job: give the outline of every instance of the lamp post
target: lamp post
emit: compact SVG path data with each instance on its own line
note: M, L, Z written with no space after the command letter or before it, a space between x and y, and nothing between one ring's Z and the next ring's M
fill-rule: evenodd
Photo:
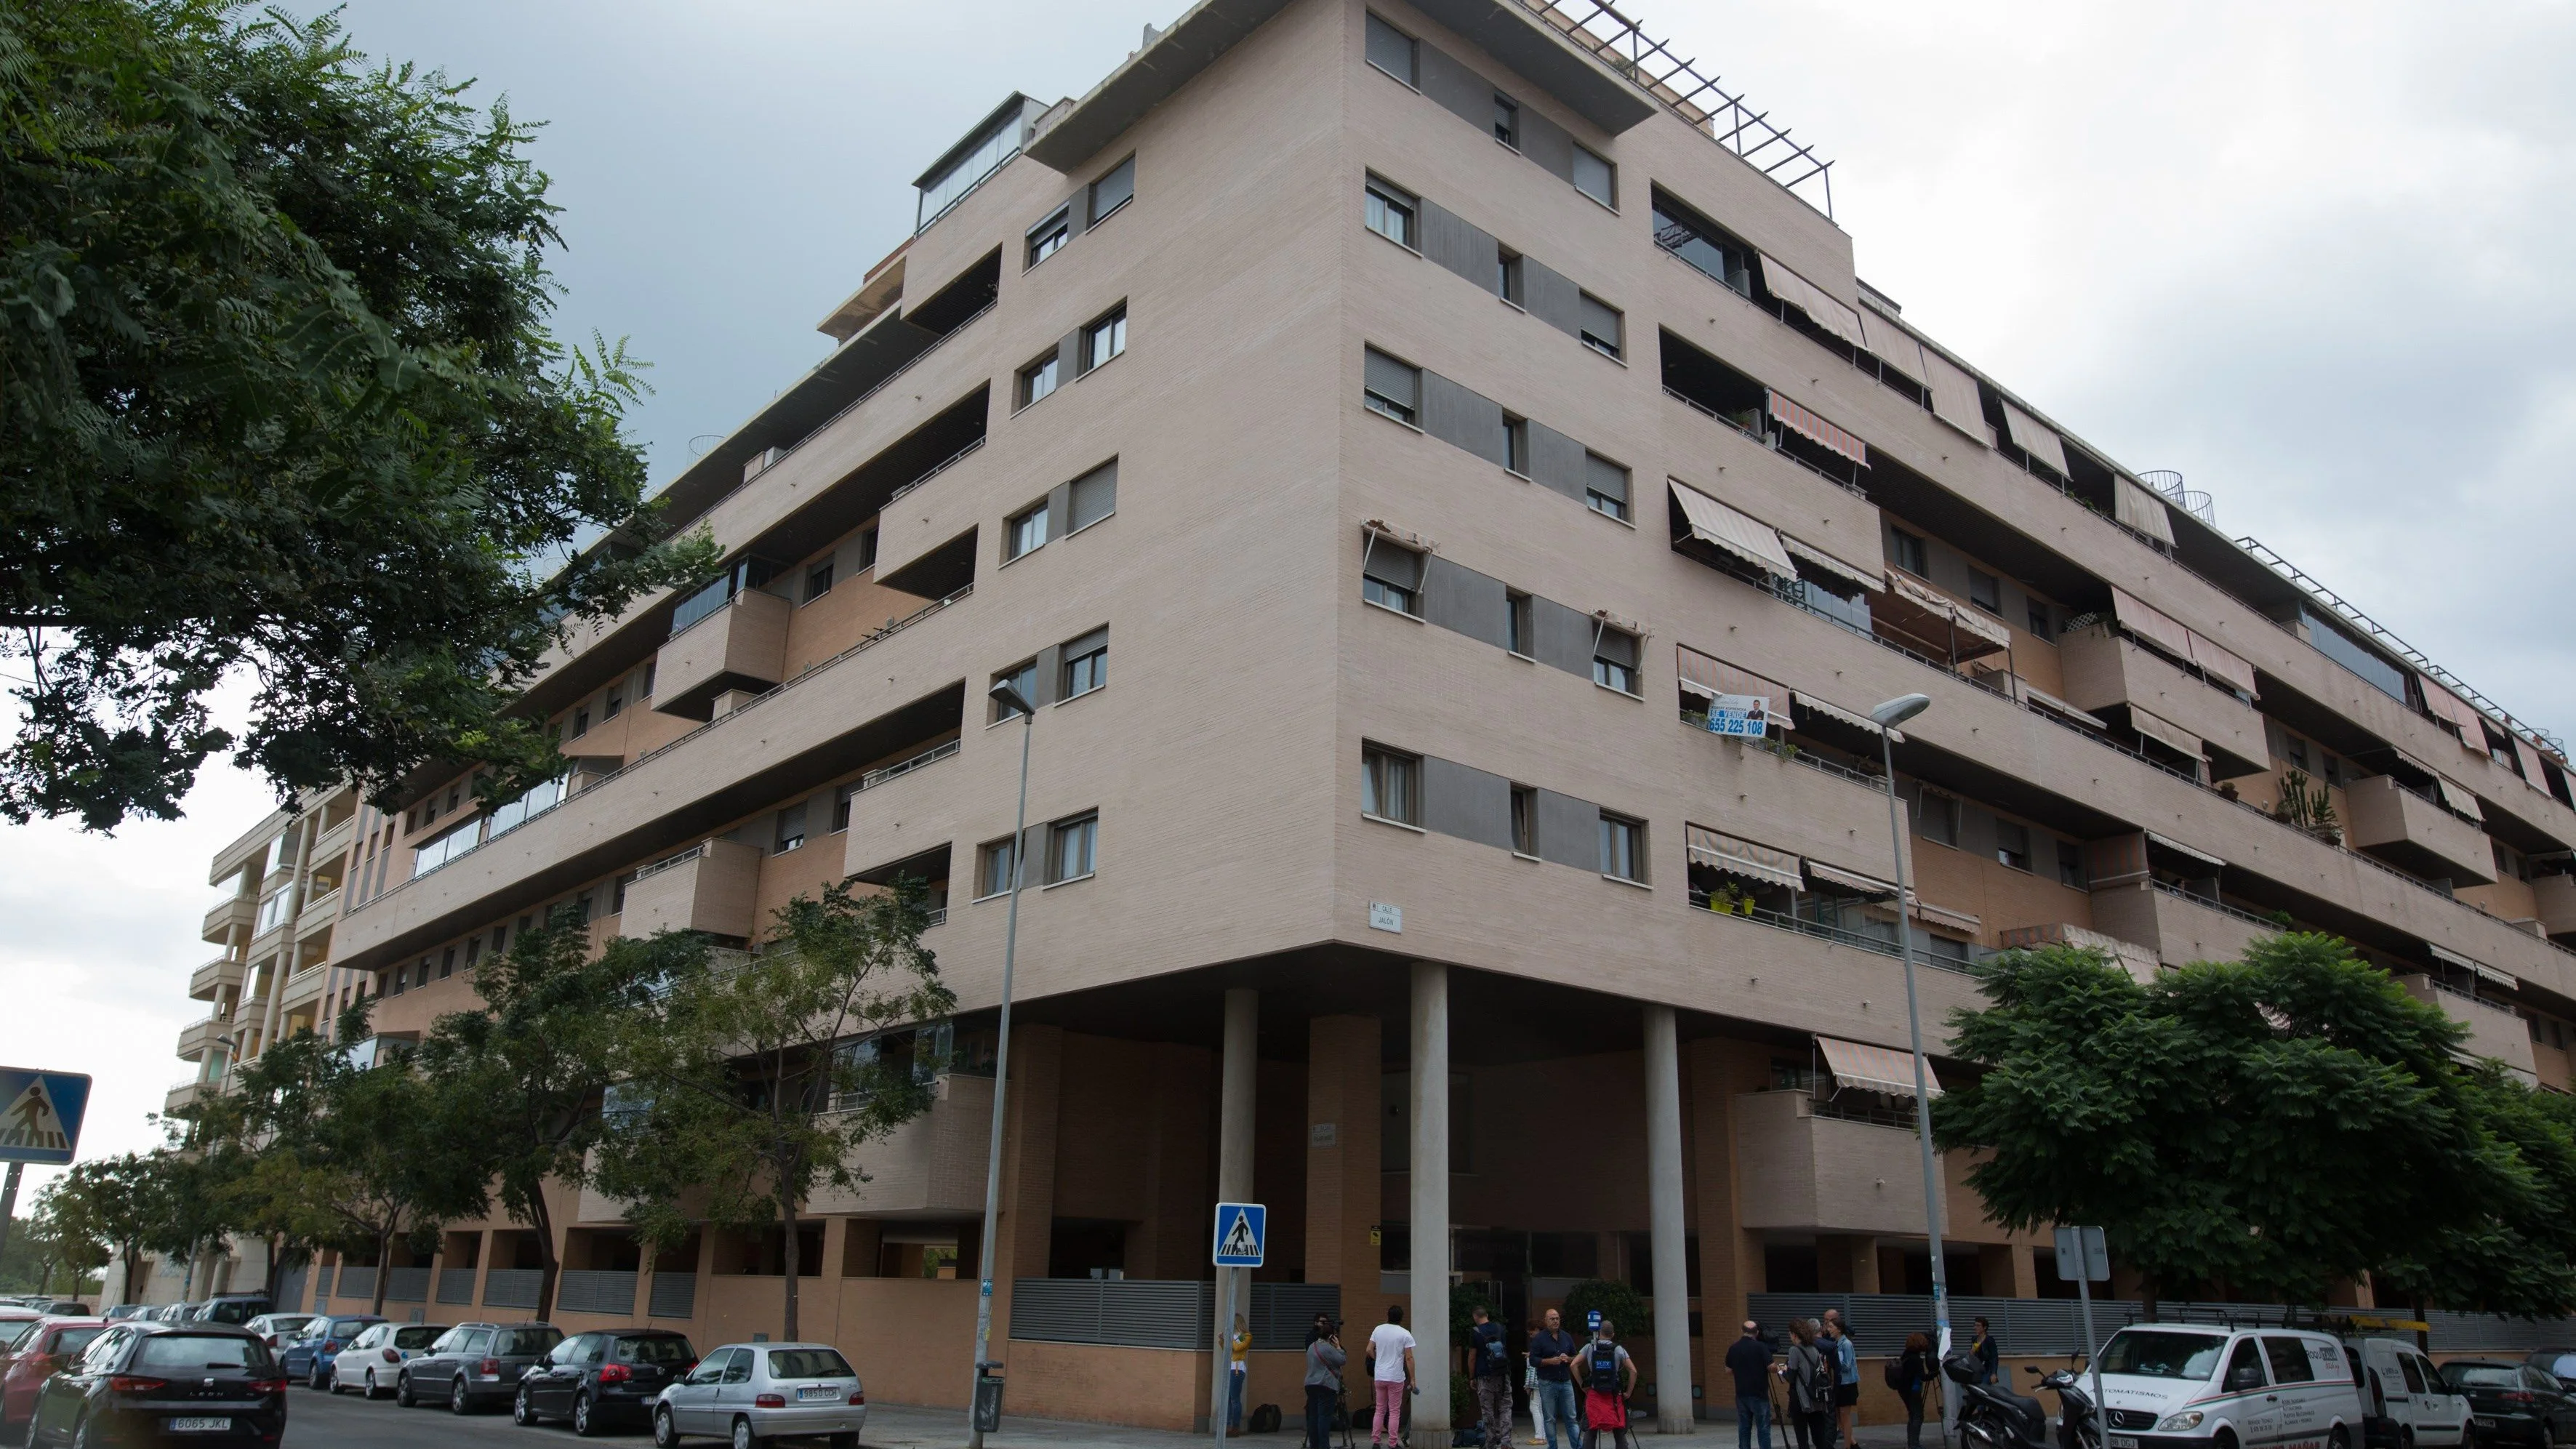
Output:
M1911 948L1912 918L1901 815L1895 788L1892 739L1896 727L1920 714L1933 703L1927 695L1915 693L1892 698L1871 710L1871 719L1881 727L1885 791L1888 803L1898 898L1898 931L1906 991L1915 1084L1917 1130L1925 1196L1935 1330L1935 1368L1948 1357L1951 1335L1941 1223L1941 1202L1929 1116L1927 1063L1923 1047L1914 959ZM1944 1391L1945 1443L1951 1396Z
M988 694L1002 708L1017 712L1023 720L1023 742L1017 813L1011 847L1011 874L999 1016L999 1031L981 1241L973 1376L969 1399L968 1449L983 1449L982 1390L987 1376L1002 1158L1004 1142L1018 902L1026 871L1026 812L1031 741L1034 723L1033 707L1006 678L993 683Z

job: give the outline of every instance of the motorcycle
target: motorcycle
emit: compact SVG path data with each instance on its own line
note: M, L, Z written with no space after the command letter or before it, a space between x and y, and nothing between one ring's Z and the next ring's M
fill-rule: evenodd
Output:
M1978 1383L1983 1365L1967 1353L1958 1353L1943 1362L1944 1375L1959 1387L1959 1428L1969 1449L2102 1449L2103 1441L2095 1406L2073 1371L2061 1369L2044 1373L2034 1366L2027 1371L2039 1377L2038 1387L2058 1395L2060 1406L2056 1444L2050 1444L2047 1410L2036 1398L2014 1393L2009 1386Z

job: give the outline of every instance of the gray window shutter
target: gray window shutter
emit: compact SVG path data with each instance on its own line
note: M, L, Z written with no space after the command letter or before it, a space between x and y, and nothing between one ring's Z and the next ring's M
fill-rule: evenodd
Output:
M1038 653L1035 669L1035 693L1031 700L1033 705L1042 707L1057 701L1062 654L1060 646L1049 646Z
M1062 658L1077 658L1107 645L1109 636L1109 628L1103 626L1060 646L1059 653Z
M1050 490L1047 501L1048 515L1048 534L1050 543L1070 531L1069 519L1071 507L1072 484L1063 483Z
M1366 17L1366 60L1409 86L1418 83L1414 40L1372 13Z
M1059 387L1067 386L1082 374L1083 350L1083 329L1077 328L1065 336L1059 343L1057 381Z
M1419 410L1421 403L1420 370L1372 348L1366 350L1366 367L1365 378L1368 389L1410 408Z
M1531 313L1571 336L1579 336L1581 322L1580 289L1567 277L1526 256L1522 259L1524 304Z
M1588 475L1587 453L1580 443L1534 420L1527 424L1530 445L1533 480L1578 502L1585 501Z
M1573 139L1565 130L1531 106L1524 105L1520 111L1521 150L1524 155L1545 169L1570 183L1574 180Z
M1507 616L1507 592L1502 582L1434 554L1424 561L1424 578L1421 596L1424 621L1460 633L1498 648L1508 647Z
M1533 597L1531 606L1536 660L1589 680L1592 674L1594 633L1597 620L1544 597Z
M1089 219L1095 223L1132 198L1135 191L1135 161L1132 155L1092 184L1090 194Z
M1420 589L1423 572L1423 556L1373 534L1364 545L1367 551L1363 574L1403 589L1416 590Z
M1118 462L1114 458L1071 483L1068 532L1085 527L1115 512L1116 504Z
M1510 783L1506 778L1428 755L1420 760L1421 804L1419 823L1428 830L1507 850L1511 848L1510 819Z
M1507 462L1501 405L1437 373L1425 372L1421 375L1423 394L1419 423L1428 434L1501 466Z
M1600 863L1599 835L1600 807L1594 803L1541 788L1537 793L1538 850L1542 859L1597 872Z
M1596 620L1595 628L1599 630L1599 641L1594 648L1595 656L1635 669L1638 664L1638 642L1635 636L1615 628L1602 627Z
M1624 323L1622 312L1587 294L1579 294L1580 324L1582 329L1624 349Z
M1024 889L1035 889L1048 883L1046 855L1050 826L1045 824L1028 826L1021 839L1020 880Z
M1065 213L1068 225L1068 238L1079 236L1089 227L1083 192L1078 190L1063 202L1060 209Z
M1586 486L1591 491L1597 492L1625 504L1629 497L1629 471L1623 466L1595 454L1586 453Z
M1446 209L1426 200L1417 204L1422 226L1421 244L1424 256L1491 293L1497 289L1499 275L1499 244L1493 236Z
M1489 135L1493 117L1494 85L1479 74L1431 44L1416 41L1419 76L1417 84L1422 93Z

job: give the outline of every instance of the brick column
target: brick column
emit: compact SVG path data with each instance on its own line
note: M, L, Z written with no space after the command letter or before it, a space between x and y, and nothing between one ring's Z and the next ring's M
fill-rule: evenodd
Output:
M1062 1041L1062 1029L1049 1026L1015 1027L1000 1197L1001 1219L996 1236L991 1358L1006 1363L1011 1284L1017 1275L1043 1276L1047 1269L1053 1214Z
M1691 1202L1701 1244L1703 1322L1701 1379L1715 1405L1722 1392L1731 1408L1732 1380L1722 1361L1747 1314L1747 1295L1764 1290L1764 1268L1759 1237L1738 1227L1733 1105L1736 1093L1756 1089L1767 1066L1757 1053L1747 1063L1732 1043L1704 1037L1682 1044L1683 1089L1691 1102L1692 1169Z
M1307 1084L1306 1281L1341 1285L1341 1314L1353 1325L1373 1324L1383 1318L1378 1249L1368 1238L1381 1212L1382 1024L1374 1017L1331 1016L1310 1019Z

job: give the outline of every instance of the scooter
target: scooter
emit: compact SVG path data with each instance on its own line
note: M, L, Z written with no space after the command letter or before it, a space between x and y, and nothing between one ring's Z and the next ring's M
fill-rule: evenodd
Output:
M1983 1365L1971 1355L1959 1352L1943 1362L1944 1375L1957 1385L1961 1398L1958 1424L1969 1449L2102 1449L2103 1441L2095 1406L2074 1373L2061 1369L2043 1374L2035 1366L2027 1371L2040 1377L2037 1387L2054 1392L2061 1400L2056 1445L2049 1443L2047 1412L2037 1399L2012 1392L2007 1386L1976 1383Z

